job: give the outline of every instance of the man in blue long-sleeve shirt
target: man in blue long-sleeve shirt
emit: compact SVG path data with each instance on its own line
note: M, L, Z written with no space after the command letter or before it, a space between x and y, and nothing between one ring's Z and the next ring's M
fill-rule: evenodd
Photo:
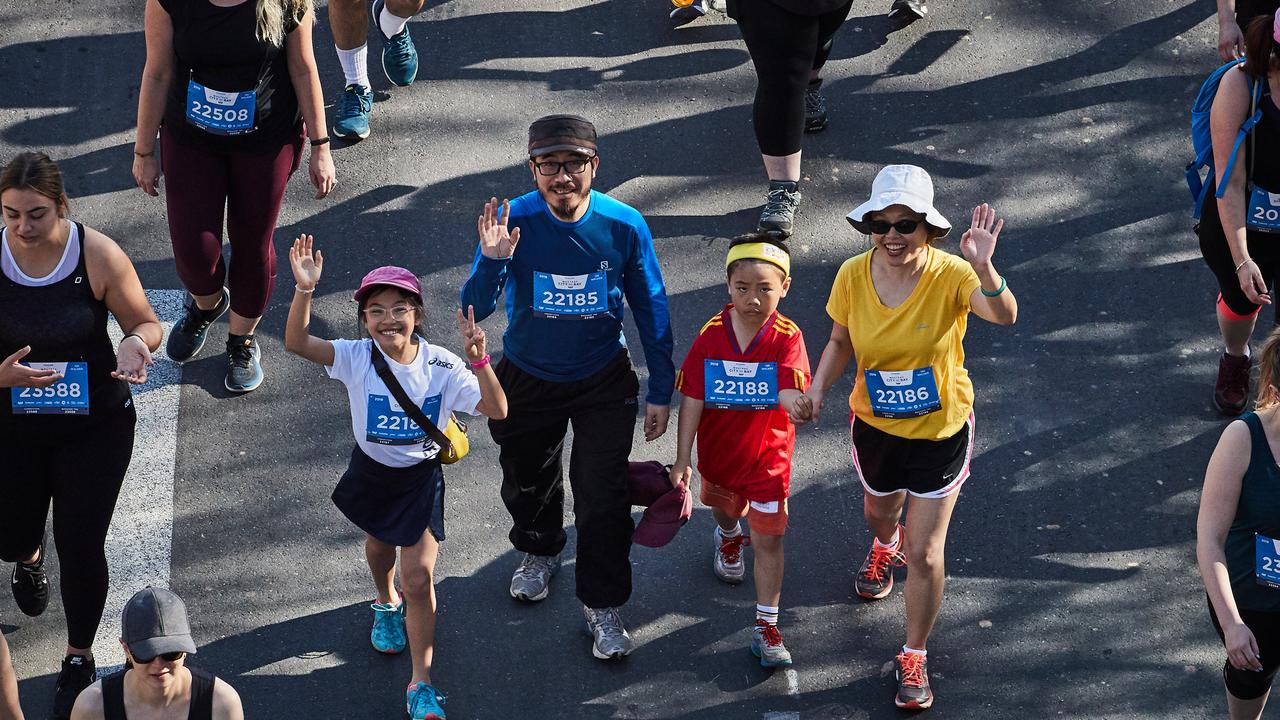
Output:
M511 543L525 555L512 577L510 595L531 602L546 598L564 546L562 452L568 425L575 433L568 474L575 501L577 539L576 590L594 635L593 653L600 659L621 658L633 648L617 610L631 595L630 547L633 530L627 484L627 465L634 430L639 383L628 356L622 330L624 297L634 314L649 372L644 419L645 439L652 441L665 433L674 381L673 346L664 284L647 224L636 210L590 188L599 164L596 131L589 121L574 115L553 115L534 121L529 134L529 166L538 189L510 202L490 199L478 223L480 240L472 271L460 294L462 307L474 306L477 321L493 313L503 293L509 322L496 372L510 402L507 418L489 423L503 469L502 498L512 518Z

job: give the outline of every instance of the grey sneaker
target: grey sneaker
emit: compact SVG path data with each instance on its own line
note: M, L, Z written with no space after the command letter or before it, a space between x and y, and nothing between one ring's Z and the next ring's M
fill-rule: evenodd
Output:
M783 643L782 637L775 624L771 625L762 620L757 620L753 633L750 649L753 654L760 659L761 666L768 668L792 665L792 656Z
M792 234L794 216L801 199L801 194L798 190L798 183L785 181L771 181L766 197L766 203L762 211L758 224L758 230L777 235L784 239Z
M244 393L253 391L262 383L264 375L260 359L260 350L253 335L229 335L227 344L228 368L224 386L229 392Z
M819 78L808 83L805 95L805 120L804 131L809 133L822 131L828 124L827 108L825 98L821 93L822 79Z
M709 11L707 0L696 0L691 4L684 7L676 7L670 12L669 17L671 21L672 27L680 27L696 20L706 15Z
M631 653L634 646L622 622L617 608L592 609L583 605L588 629L593 636L592 652L596 658L604 660L619 659Z
M560 569L560 556L540 556L526 553L513 574L509 591L512 598L532 602L544 600L549 595L549 581Z
M894 0L888 14L889 18L903 25L922 19L927 15L928 9L924 0Z
M176 363L185 363L197 355L205 343L209 326L229 310L229 290L224 286L219 304L209 311L200 310L189 293L186 299L185 315L171 330L166 341L166 352L170 359Z
M736 585L743 581L745 572L745 563L742 558L743 547L750 544L749 536L741 534L731 538L725 538L718 526L714 528L713 539L713 571L717 578L727 583Z

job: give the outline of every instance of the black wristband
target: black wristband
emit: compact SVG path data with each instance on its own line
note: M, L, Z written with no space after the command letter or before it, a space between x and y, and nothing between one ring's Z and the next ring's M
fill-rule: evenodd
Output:
M147 341L138 333L128 333L122 337L121 344L129 337L136 337L142 341L144 345L148 345Z
M315 147L322 146L328 144L330 141L330 137L326 136L325 137L313 140L310 141L310 146Z

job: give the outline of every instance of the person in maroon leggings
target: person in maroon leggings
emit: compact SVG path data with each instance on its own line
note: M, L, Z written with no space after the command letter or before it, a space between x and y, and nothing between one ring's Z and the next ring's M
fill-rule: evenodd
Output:
M211 323L230 309L226 387L231 392L249 392L262 383L263 373L254 331L267 305L277 270L272 238L288 178L300 165L304 136L311 139L309 175L320 199L334 188L335 174L328 144L321 89L312 48L313 0L210 0L192 3L179 0L147 0L144 20L147 56L140 89L133 175L146 193L157 196L161 169L169 179L166 197L169 227L178 274L191 296L185 318L175 326L166 343L169 357L180 364L198 355ZM224 211L231 252L230 269L223 264L222 245ZM162 157L157 161L157 131Z

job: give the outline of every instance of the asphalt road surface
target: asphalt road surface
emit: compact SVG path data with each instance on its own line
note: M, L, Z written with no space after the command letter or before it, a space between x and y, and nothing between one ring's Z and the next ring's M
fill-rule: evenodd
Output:
M803 201L793 242L795 282L781 309L803 327L814 364L830 330L824 303L839 262L867 247L842 219L885 163L918 163L934 174L940 209L959 226L976 203L990 201L1008 221L994 260L1020 298L1019 324L1007 329L973 321L966 344L977 396L978 451L949 535L947 596L929 649L936 717L1202 718L1222 716L1221 649L1210 627L1193 555L1194 518L1205 462L1224 424L1209 405L1218 354L1213 279L1198 257L1181 169L1190 158L1188 108L1203 76L1217 64L1212 3L1202 0L932 2L928 20L891 32L885 0L859 1L839 35L825 75L831 127L805 139ZM149 582L168 583L186 599L201 651L194 663L229 680L243 695L248 717L401 718L409 660L376 655L367 643L371 591L358 532L328 500L352 446L344 391L318 368L283 352L282 334L292 282L283 251L298 232L313 233L328 262L316 299L316 332L347 338L357 333L350 293L368 268L396 262L423 277L433 343L457 346L452 314L475 247L475 218L488 196L516 196L532 187L522 161L528 122L547 112L578 112L601 130L600 187L648 217L668 284L679 362L702 322L722 305L724 238L753 227L765 186L749 119L755 76L735 26L718 13L677 31L668 27L664 0L448 0L410 23L423 65L415 86L392 89L381 74L372 40L373 136L335 151L339 185L330 199L315 201L303 171L293 178L275 239L281 260L277 291L260 331L267 382L250 396L232 397L222 389L221 322L199 360L163 371L137 401L148 422L112 538L113 616L125 596ZM709 571L712 517L703 507L668 548L634 550L635 592L623 615L639 647L624 663L593 660L567 566L543 604L517 605L505 590L517 556L508 543L494 447L482 422L474 426L471 458L448 470L448 535L438 569L440 619L435 676L452 718L898 718L888 664L904 636L902 594L871 605L852 596L852 576L869 543L840 403L831 402L821 424L799 433L781 627L797 662L791 671L767 673L747 653L754 590L722 586ZM179 297L162 200L144 196L130 177L136 98L144 56L140 1L0 0L0 158L38 147L62 163L74 216L120 241L170 321ZM57 596L43 618L26 619L3 594L0 621L13 649L27 717L46 718L65 635ZM322 5L315 40L329 110L343 82ZM651 445L638 435L634 459L673 459L673 430ZM119 663L110 616L99 636L99 665ZM849 392L848 374L831 396Z

